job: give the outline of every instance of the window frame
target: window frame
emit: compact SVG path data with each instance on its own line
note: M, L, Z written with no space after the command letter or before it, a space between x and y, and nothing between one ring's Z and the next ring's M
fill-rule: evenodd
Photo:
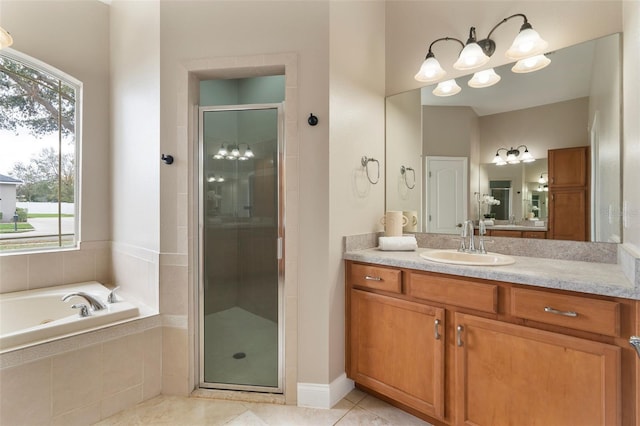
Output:
M82 131L83 127L82 123L83 99L83 83L76 78L43 61L23 53L11 48L3 48L0 52L0 56L19 62L38 71L51 75L65 84L74 88L75 92L74 131L75 146L74 153L74 164L75 168L74 185L74 233L73 244L69 246L64 246L29 248L24 249L20 248L4 251L0 251L0 256L22 254L30 254L44 252L55 252L79 250L81 242L81 197L82 175ZM58 229L56 236L61 236L61 229ZM58 156L63 155L59 151Z

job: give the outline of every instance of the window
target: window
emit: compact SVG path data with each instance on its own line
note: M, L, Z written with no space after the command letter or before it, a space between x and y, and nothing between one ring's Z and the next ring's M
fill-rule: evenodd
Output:
M0 53L0 254L18 251L46 250L78 247L78 187L79 177L77 163L80 131L78 119L80 110L81 88L80 82L48 65L11 50L3 49Z

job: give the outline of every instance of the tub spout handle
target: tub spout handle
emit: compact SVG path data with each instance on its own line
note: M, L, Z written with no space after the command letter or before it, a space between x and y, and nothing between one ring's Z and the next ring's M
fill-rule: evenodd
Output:
M79 316L82 317L87 317L91 315L91 314L86 304L75 304L71 306L74 309L79 309Z
M118 287L113 288L109 294L107 298L107 303L111 304L114 303L118 302L118 297L117 299L116 291L120 289L120 286L116 286Z

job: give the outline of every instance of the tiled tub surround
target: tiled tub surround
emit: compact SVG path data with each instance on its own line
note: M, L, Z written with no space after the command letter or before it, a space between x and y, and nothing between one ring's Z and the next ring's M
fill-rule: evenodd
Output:
M460 238L453 235L415 234L420 248L414 252L400 252L382 251L376 248L377 233L345 237L345 248L344 259L376 264L471 277L503 281L528 285L640 300L640 259L628 246L604 243L581 243L565 241L543 240L526 240L511 238L491 238L495 242L488 246L489 251L513 256L516 261L513 265L499 266L465 266L432 262L419 257L421 252L433 249L456 249ZM538 249L532 251L532 245Z
M0 354L0 425L25 425L48 424L81 425L92 424L135 404L160 394L162 383L162 332L160 316L154 315L83 334Z

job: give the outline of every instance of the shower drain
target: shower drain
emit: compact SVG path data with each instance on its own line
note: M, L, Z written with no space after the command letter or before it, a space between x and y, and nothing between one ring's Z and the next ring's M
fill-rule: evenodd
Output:
M233 354L233 358L236 359L242 359L246 357L246 354L243 352L240 352Z

